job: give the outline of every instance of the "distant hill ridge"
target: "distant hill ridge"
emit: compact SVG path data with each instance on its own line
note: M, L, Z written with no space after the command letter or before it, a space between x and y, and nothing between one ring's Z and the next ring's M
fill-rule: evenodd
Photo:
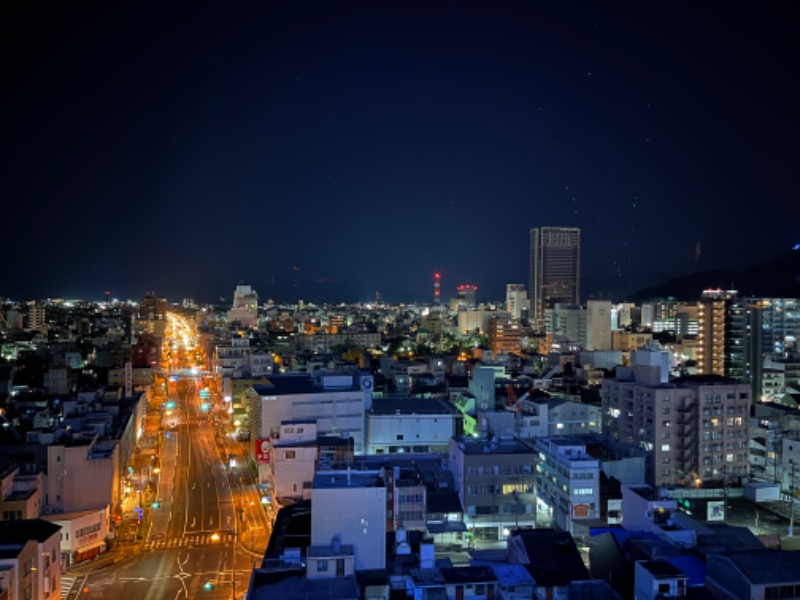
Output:
M640 302L651 299L673 297L679 300L695 300L700 297L702 290L711 288L734 289L744 296L786 298L800 298L800 245L768 261L741 271L719 270L707 270L672 279L662 284L644 289L636 293L631 300Z

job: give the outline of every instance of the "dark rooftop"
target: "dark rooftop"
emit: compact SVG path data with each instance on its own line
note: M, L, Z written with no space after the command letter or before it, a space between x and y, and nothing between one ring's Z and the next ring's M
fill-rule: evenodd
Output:
M800 581L800 552L764 549L762 550L751 550L729 553L727 557L753 584L760 584L795 583ZM709 557L709 571L713 559L718 557Z
M53 523L40 519L22 519L24 520L0 521L0 539L5 543L23 543L34 538L37 542L44 542L60 531L61 527Z
M453 414L458 412L452 405L440 398L407 397L403 398L389 397L385 398L373 398L373 405L370 413L379 415L384 414Z
M550 587L568 585L571 581L589 580L591 577L570 534L552 529L513 530L509 543L515 545L523 545L528 562L526 566L538 585L544 587Z
M338 471L319 471L315 476L313 482L313 489L319 489L356 488L377 487L384 487L384 481L377 472L366 472L353 470L348 472Z
M514 438L496 437L492 439L479 439L463 437L461 438L456 438L459 447L464 453L469 455L488 454L536 454L534 449Z
M682 385L736 385L741 384L739 380L733 378L712 374L699 374L695 375L686 375L681 377L675 378L669 382Z
M428 492L426 495L426 508L428 513L461 513L463 510L459 495L456 491L450 490L441 490L443 491Z
M657 578L674 578L683 576L682 572L675 566L665 561L660 560L658 561L640 561L639 563L653 575Z

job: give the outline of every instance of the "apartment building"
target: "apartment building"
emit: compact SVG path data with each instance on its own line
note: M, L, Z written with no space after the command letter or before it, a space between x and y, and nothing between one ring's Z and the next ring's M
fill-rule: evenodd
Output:
M536 479L537 498L554 524L564 531L573 532L573 519L595 519L600 517L600 462L587 453L586 444L576 437L555 437L537 440L538 464Z
M512 437L478 439L463 437L451 439L449 450L449 465L453 474L455 488L459 493L464 511L467 527L477 539L491 540L503 539L505 530L527 525L535 525L535 451L528 445Z
M646 451L646 482L655 486L697 485L706 482L732 482L748 473L748 419L751 400L751 386L713 374L669 379L669 355L666 351L647 349L633 352L632 367L618 367L616 378L604 380L601 389L604 433L621 442Z
M522 336L522 332L519 322L506 315L501 316L495 316L489 319L488 328L488 341L489 347L493 353L497 354L504 353L512 354L521 352Z
M40 519L22 519L24 520L0 521L0 542L4 551L0 555L0 580L3 588L9 591L8 598L15 599L56 600L62 597L60 588L61 570L59 561L60 551L60 526Z

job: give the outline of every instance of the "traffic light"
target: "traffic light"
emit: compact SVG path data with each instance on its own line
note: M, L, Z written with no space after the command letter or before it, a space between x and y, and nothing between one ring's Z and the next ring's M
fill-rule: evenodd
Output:
M155 502L152 505L152 507L153 509L157 509L161 507L161 506L160 502Z
M209 582L206 582L203 587L204 587L205 590L210 590L214 589L214 587L213 583Z

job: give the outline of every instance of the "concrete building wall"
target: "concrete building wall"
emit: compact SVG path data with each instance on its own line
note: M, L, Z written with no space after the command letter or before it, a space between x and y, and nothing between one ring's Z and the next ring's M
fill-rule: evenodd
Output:
M548 436L560 436L582 434L593 432L601 433L602 429L601 408L593 405L569 401L571 402L552 402L548 410Z
M261 437L273 437L272 432L277 434L281 421L312 419L316 420L319 435L344 436L353 436L356 454L363 452L365 440L365 392L356 390L338 391L326 391L310 394L291 394L276 396L265 396L261 398Z
M279 445L272 448L272 474L274 483L273 487L275 496L280 499L287 498L299 500L304 498L304 485L307 490L313 480L315 469L315 462L318 456L318 446L287 446Z
M611 316L612 306L610 301L589 300L587 303L587 349L592 350L611 350Z
M106 458L89 458L90 445L70 447L54 445L48 448L48 467L47 504L58 512L69 512L102 508L115 505L119 498L121 488L118 459L119 455L118 446L114 444L112 453Z
M459 492L468 526L480 539L502 539L503 529L535 524L535 452L520 442L511 438L492 441L455 438L450 441L449 455L450 467L454 474L455 489Z
M600 516L600 501L599 482L600 478L599 461L586 454L586 447L576 438L553 437L536 441L536 448L539 454L539 465L536 478L537 497L549 508L552 521L564 531L573 532L572 520L595 519Z
M377 454L398 452L401 447L403 452L430 451L445 451L449 443L450 438L456 433L456 415L448 414L396 414L392 415L370 414L367 417L367 454ZM414 449L423 446L428 449L422 450Z
M312 493L312 522L311 533L313 545L329 545L334 537L338 536L343 544L349 544L355 547L356 557L355 566L356 570L369 569L383 569L386 565L386 487L315 488Z
M489 319L498 314L494 311L470 310L458 312L458 326L461 333L466 334L478 331L483 334L488 331Z

